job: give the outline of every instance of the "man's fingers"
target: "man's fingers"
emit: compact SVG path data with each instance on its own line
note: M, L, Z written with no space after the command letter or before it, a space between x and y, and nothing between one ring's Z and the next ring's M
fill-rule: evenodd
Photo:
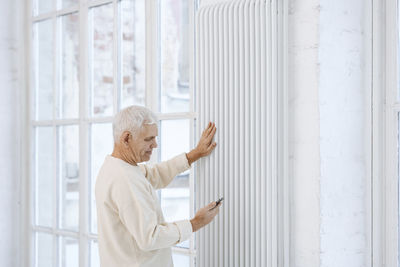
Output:
M207 137L211 132L215 125L213 124L215 123L210 123L210 124L206 130L205 131Z
M210 144L209 145L207 149L208 152L213 150L216 146L217 145L216 142L214 142Z
M216 130L216 128L214 124L213 126L208 129L206 129L203 133L202 138L207 145L209 145L211 141L215 134Z
M215 123L210 131L210 135L214 135L216 131L216 128Z
M206 206L209 208L215 207L216 203L216 201L214 201L210 203Z
M213 132L212 132L207 136L205 140L207 143L208 144L211 142L214 137L216 130L216 128L214 128Z
M210 121L207 126L203 131L202 133L202 137L207 137L209 133L212 128L213 125Z
M219 207L217 207L213 209L209 212L211 212L213 217L217 214L218 214L219 210Z
M211 124L211 123L210 121L203 131L203 134L205 134L209 128Z
M219 213L219 208L222 203L219 203L218 206L217 206L212 210L210 211L212 212L214 216Z

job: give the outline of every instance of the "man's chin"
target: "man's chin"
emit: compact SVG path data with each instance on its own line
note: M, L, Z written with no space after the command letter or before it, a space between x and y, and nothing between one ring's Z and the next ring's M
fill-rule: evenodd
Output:
M151 154L146 153L146 154L143 158L143 163L145 161L149 161L151 158Z

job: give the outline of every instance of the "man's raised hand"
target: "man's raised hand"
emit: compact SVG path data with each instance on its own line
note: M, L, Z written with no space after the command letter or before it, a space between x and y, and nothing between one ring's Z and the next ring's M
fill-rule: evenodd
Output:
M216 128L215 123L209 122L208 126L207 127L203 132L199 141L197 145L193 150L188 153L187 152L187 156L189 164L190 164L202 157L208 156L215 148L217 144L213 140L215 134L217 129Z

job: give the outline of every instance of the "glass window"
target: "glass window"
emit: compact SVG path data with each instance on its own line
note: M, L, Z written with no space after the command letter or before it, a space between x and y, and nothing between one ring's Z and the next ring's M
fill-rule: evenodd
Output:
M77 5L79 4L79 0L62 0L61 3L61 7L63 8L67 8L72 6Z
M182 254L174 253L173 255L173 259L174 267L190 267L190 256Z
M188 112L190 107L189 72L190 64L188 52L189 52L189 23L188 0L160 0L160 13L161 55L161 112Z
M53 9L53 4L54 0L34 0L33 3L34 15L38 15L44 13L51 12Z
M55 172L54 145L54 135L52 127L38 127L36 130L36 144L35 148L36 158L36 166L35 171L36 183L36 187L34 191L36 202L36 224L44 226L52 227L53 225L54 190Z
M60 36L60 46L61 60L59 76L60 96L60 100L59 117L64 118L77 118L79 110L79 73L78 69L79 63L79 16L77 12L72 14L66 15L58 18L61 35Z
M179 220L188 219L190 218L190 194L189 175L189 171L186 171L175 178L167 188L161 190L161 205L166 221L170 222ZM188 152L190 148L190 120L163 120L161 123L161 160L164 161L184 152ZM189 246L189 241L186 241L177 245L188 248Z
M100 267L99 253L98 246L98 242L95 240L91 240L89 246L90 244L90 250L89 248L90 254L90 267Z
M133 1L129 0L125 0L120 2L120 12L121 12L119 41L121 45L121 53L120 57L122 65L121 69L122 69L120 80L121 84L121 94L120 96L122 108L132 105L145 105L145 24L145 0L137 0Z
M60 189L59 195L60 213L61 218L60 219L61 228L64 228L78 231L79 223L79 128L76 124L72 126L64 126L60 127L59 132L60 161L61 166L59 167L60 173L60 179L59 183Z
M54 263L53 256L53 235L45 233L41 233L39 232L35 234L36 257L35 266L36 267L53 267L53 261Z
M114 20L113 15L114 10L112 3L91 8L89 14L89 66L90 80L89 78L91 97L91 116L111 116L113 113L113 88L114 84L113 71L113 34L114 30L113 25Z
M59 254L60 256L59 267L78 267L79 265L79 244L78 239L67 237L60 237L59 240Z
M93 233L97 233L97 214L96 212L94 188L96 179L101 166L103 163L106 156L112 153L113 146L112 123L100 123L98 124L92 124L90 137L91 143L90 161L91 163L91 196L90 200L91 206L91 228L90 228Z
M35 118L38 120L50 120L53 116L53 102L54 98L53 93L54 82L53 75L54 67L53 60L54 56L53 49L53 35L51 34L53 31L53 25L52 20L43 20L45 21L38 22L33 25L33 71L35 94L35 99L34 103L35 109Z
M32 234L34 238L32 253L35 267L56 266L79 266L80 259L87 259L89 266L100 266L97 239L97 219L94 189L97 175L106 156L112 153L113 147L112 118L120 109L132 105L146 105L146 95L161 96L150 101L156 106L154 112L175 113L172 117L165 113L159 122L160 142L150 161L165 160L189 150L193 123L192 115L187 114L190 105L188 44L189 40L189 22L188 1L180 0L157 1L150 5L144 0L91 1L77 0L31 0L33 11L30 18L32 43L27 54L32 55L30 59L30 89L32 117L31 123L32 171ZM174 179L169 187L159 192L160 202L167 220L189 219L190 213L190 171L185 172ZM184 266L194 258L177 254L175 266ZM146 80L150 77L159 83L157 88L146 87ZM89 245L89 249L78 246L83 241ZM157 45L148 45L150 35ZM186 241L181 247L189 248L190 242ZM89 216L83 214L88 207ZM157 62L152 64L146 66L146 62ZM150 13L156 16L145 17ZM82 196L83 188L87 189Z

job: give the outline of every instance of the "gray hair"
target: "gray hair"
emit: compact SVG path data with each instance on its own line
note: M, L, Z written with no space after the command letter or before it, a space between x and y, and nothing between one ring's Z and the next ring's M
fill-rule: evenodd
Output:
M114 142L118 143L121 136L124 131L131 131L132 135L136 135L139 129L144 125L153 124L157 124L157 118L153 112L146 107L138 106L130 106L123 109L118 113L115 116L113 120L113 132Z

